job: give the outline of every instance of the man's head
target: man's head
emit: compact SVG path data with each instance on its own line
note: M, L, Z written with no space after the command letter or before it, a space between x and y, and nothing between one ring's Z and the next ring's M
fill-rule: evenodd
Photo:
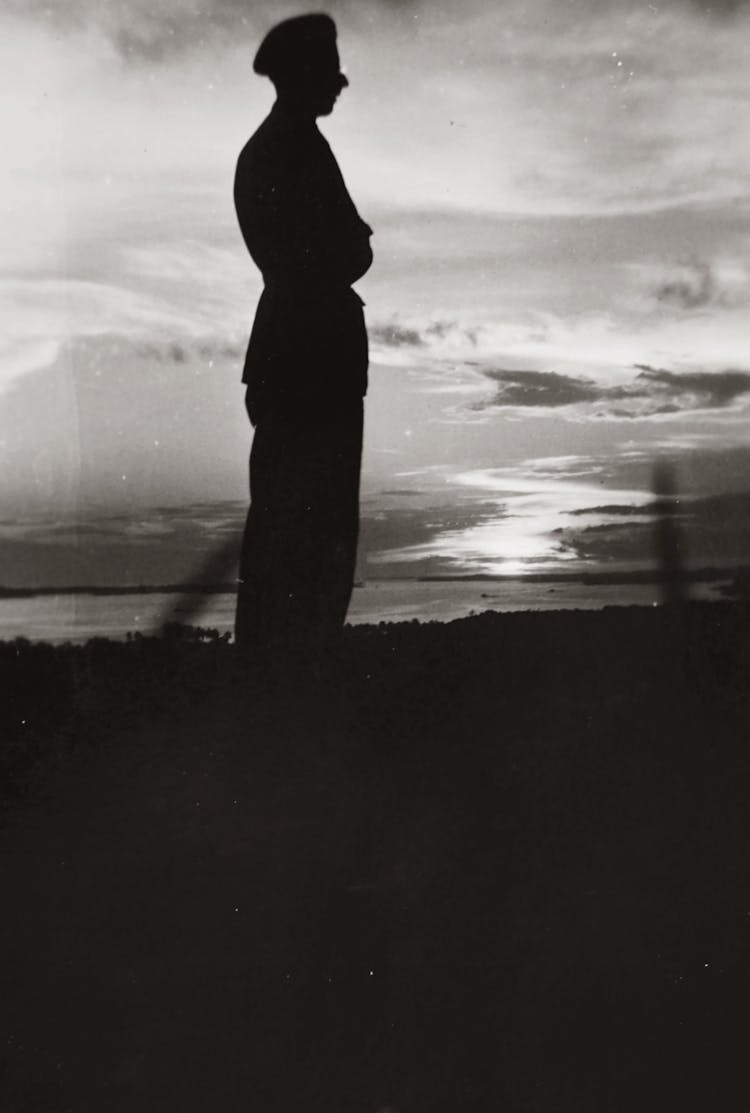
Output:
M269 77L275 86L280 99L314 116L326 115L330 113L341 90L349 84L340 70L340 62L336 42L336 25L330 17L322 13L304 15L285 20L272 28L263 39L254 60L254 69L256 73Z

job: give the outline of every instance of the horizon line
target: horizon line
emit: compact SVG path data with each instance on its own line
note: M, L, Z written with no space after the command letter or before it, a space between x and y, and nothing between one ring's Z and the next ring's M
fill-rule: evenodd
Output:
M658 565L627 570L582 570L574 572L484 573L455 573L373 577L357 580L354 585L355 589L362 589L370 583L447 583L464 582L591 583L624 584L631 581L658 583L664 577ZM202 583L183 583L94 585L90 584L60 585L43 585L32 587L15 587L0 585L0 598L27 597L45 595L92 594L236 594L238 587L237 582ZM737 564L729 566L710 565L684 570L684 576L694 582L735 576L741 572L750 571L750 565Z

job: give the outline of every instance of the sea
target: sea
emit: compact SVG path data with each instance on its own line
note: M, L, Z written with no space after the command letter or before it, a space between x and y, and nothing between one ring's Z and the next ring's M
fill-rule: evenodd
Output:
M354 625L403 621L448 622L487 611L506 612L564 610L597 610L609 606L654 606L660 603L659 585L639 584L586 584L569 581L552 585L519 581L441 581L389 580L368 582L355 588L347 621ZM105 595L81 592L0 599L0 640L26 639L56 644L85 642L94 637L125 639L129 633L158 634L167 621L214 629L222 633L233 630L235 595L231 592L211 594L142 593ZM702 600L722 599L720 582L691 584L691 598Z

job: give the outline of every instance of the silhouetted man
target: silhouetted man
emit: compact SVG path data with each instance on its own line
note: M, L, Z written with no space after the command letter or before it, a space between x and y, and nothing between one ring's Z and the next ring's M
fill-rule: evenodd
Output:
M254 71L271 79L278 93L274 107L239 155L233 194L244 242L265 279L245 360L246 406L255 431L250 462L250 506L242 548L235 633L238 647L251 660L274 660L290 651L316 652L335 639L342 629L351 595L356 557L364 395L367 387L368 348L361 299L350 287L371 265L370 229L356 211L329 145L316 126L316 117L330 114L348 79L340 72L335 23L322 13L285 20L268 32L254 59Z

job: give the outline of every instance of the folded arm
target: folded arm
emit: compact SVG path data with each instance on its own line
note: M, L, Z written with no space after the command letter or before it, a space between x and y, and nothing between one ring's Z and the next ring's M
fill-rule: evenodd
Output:
M235 202L242 232L251 255L268 282L319 286L324 289L351 285L364 275L372 263L371 228L360 218L343 185L330 171L326 177L306 174L303 168L285 173L261 173L239 165L235 183Z

